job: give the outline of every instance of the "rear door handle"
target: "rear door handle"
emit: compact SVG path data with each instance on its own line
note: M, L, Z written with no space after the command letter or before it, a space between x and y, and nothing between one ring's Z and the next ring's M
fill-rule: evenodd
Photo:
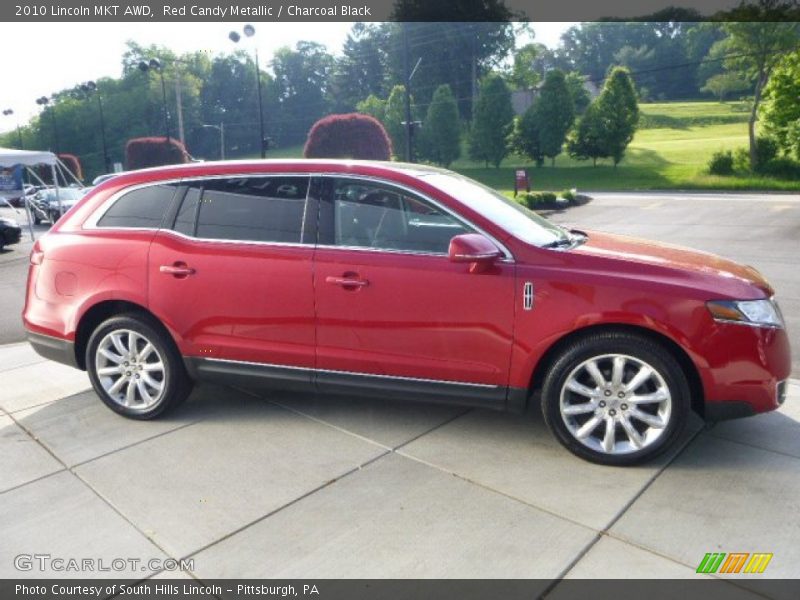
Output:
M339 285L346 288L353 287L365 287L369 285L369 281L361 279L355 279L348 277L344 277L328 276L325 281L329 284Z
M161 273L172 275L176 277L185 277L189 275L192 275L196 272L194 268L188 267L185 263L177 262L172 265L161 265L159 269Z

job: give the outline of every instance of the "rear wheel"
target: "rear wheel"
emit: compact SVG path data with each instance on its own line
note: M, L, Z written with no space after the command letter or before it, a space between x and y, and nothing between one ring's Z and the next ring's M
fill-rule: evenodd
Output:
M543 384L542 407L546 423L557 439L574 454L593 462L609 465L630 465L650 460L673 444L685 426L690 408L690 391L686 377L677 361L664 347L644 337L623 333L606 333L588 336L567 346L554 363Z
M183 401L191 391L192 385L179 354L173 342L152 319L138 313L131 313L110 318L101 324L93 333L87 346L86 363L91 382L96 392L107 406L119 414L138 419L148 419L156 417Z

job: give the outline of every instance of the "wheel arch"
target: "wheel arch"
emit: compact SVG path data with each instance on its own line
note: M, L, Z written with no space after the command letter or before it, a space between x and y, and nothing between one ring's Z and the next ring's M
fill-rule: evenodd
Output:
M93 305L81 316L76 329L74 347L76 361L80 369L86 370L85 356L88 343L93 331L104 321L116 315L127 313L137 313L145 315L153 326L158 328L177 346L174 336L152 312L142 305L126 300L104 300Z
M556 360L563 348L569 344L589 335L601 333L624 333L641 336L661 345L673 356L685 374L691 391L691 409L703 419L705 412L705 395L702 380L697 366L685 349L667 335L646 327L630 324L598 324L587 326L570 332L551 344L536 364L530 378L529 389L534 394L541 391L544 375Z

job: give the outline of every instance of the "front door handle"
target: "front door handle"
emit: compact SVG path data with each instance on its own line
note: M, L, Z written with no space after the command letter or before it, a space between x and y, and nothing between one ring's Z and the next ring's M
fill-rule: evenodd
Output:
M326 277L326 283L330 284L339 285L345 288L361 288L370 285L368 280L354 278L347 274L342 277L330 276Z
M161 273L172 275L178 278L183 278L192 275L196 272L194 268L189 267L186 263L180 262L176 262L171 265L161 265L159 269Z

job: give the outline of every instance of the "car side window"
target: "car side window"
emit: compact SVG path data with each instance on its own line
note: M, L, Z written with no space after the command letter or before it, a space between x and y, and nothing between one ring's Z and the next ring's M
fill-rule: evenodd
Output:
M291 243L300 243L303 231L309 182L309 178L300 176L255 176L202 180L189 183L187 192L176 217L174 229L179 232L200 238L211 239Z
M338 246L371 248L398 251L443 254L447 253L450 240L457 235L471 232L470 228L454 217L425 200L393 187L364 180L346 179L336 179L332 187L334 230L334 243Z
M105 213L97 222L97 227L132 228L159 228L173 198L177 185L173 184L159 184L142 187L123 194Z

